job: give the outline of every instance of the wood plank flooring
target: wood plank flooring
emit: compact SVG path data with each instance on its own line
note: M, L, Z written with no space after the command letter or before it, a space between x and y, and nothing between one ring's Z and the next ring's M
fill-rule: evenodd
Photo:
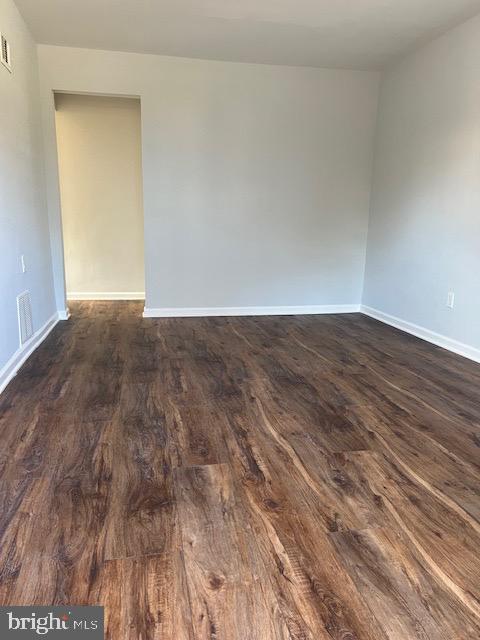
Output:
M480 639L480 366L360 315L238 318L142 319L140 302L74 303L71 321L59 324L0 397L0 604L100 604L106 607L106 637L110 640L462 640Z

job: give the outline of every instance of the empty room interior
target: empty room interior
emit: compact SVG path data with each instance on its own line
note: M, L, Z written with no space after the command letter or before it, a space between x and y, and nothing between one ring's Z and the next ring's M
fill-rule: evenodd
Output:
M475 640L480 635L480 0L246 0L239 2L212 0L0 0L0 638L71 637L114 640Z

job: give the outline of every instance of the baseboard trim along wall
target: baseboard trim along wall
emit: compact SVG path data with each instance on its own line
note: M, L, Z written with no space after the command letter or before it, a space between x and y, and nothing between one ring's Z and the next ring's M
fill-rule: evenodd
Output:
M312 306L237 307L179 308L144 308L143 318L231 316L301 315L353 313L359 312L443 348L472 360L480 363L480 349L465 344L442 335L420 326L364 305L316 305ZM10 359L0 371L0 393L4 390L26 360L46 338L60 320L67 320L71 313L66 309L55 313L32 337L28 342L16 351ZM126 298L99 298L103 299L128 299Z
M28 358L45 339L60 320L59 314L57 311L41 328L37 330L29 340L21 347L16 351L6 364L0 371L0 393L4 390L9 383L15 376L20 368Z
M248 307L232 307L182 308L149 308L145 307L143 314L143 318L180 317L198 317L221 316L255 316L278 315L302 315L325 314L356 313L360 311L360 305L354 305L346 304L344 305L322 305L290 306Z
M476 362L480 362L480 349L473 347L432 331L424 327L409 322L367 306L361 304L361 312L366 315L431 343L462 356L472 360Z
M59 311L58 310L58 314L59 320L67 320L69 319L71 315L68 307L64 309Z
M79 301L84 300L145 300L145 292L129 292L67 292L67 300Z

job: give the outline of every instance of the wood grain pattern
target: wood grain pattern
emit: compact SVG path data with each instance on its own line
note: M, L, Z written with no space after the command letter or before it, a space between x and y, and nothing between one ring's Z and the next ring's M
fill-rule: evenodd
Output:
M57 326L0 397L0 604L103 604L106 609L106 637L111 640L468 640L480 637L480 366L360 315L236 318L142 319L140 302L85 302L73 304L72 320Z

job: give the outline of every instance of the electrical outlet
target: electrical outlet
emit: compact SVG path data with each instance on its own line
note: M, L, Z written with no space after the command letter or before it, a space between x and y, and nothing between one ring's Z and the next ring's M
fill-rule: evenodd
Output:
M24 255L21 255L20 257L22 273L25 273L26 271L26 265Z
M450 291L447 296L447 307L451 308L453 309L454 307L455 293Z

